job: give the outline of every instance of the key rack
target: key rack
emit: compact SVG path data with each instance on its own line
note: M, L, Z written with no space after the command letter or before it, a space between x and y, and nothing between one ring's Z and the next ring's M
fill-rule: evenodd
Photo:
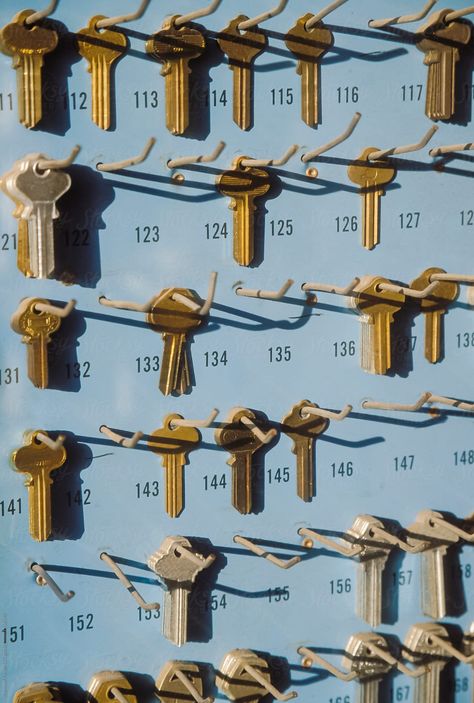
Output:
M351 656L365 656L382 679L379 702L425 701L424 657L441 664L441 703L471 703L473 692L474 553L473 548L474 395L473 236L473 50L462 51L453 119L434 123L424 114L428 69L414 33L445 5L421 2L372 0L326 3L212 1L205 16L197 0L161 3L103 0L59 1L42 22L58 31L58 46L43 59L43 119L31 130L19 123L16 77L11 58L0 52L1 197L0 268L2 287L0 364L1 460L0 500L2 701L84 703L87 689L96 699L146 703L156 700L155 683L162 701L209 701L249 695L327 703L356 703L367 669ZM16 205L5 193L16 161L36 153L40 172L52 168L68 175L72 185L57 202L54 278L28 277L17 268L18 248L26 246L13 213ZM167 122L163 65L151 56L151 37L169 16L180 14L177 26L199 28L207 43L201 57L191 62L189 128ZM382 277L388 295L405 300L395 319L390 370L385 374L366 373L374 364L359 349L372 339L350 299L367 275ZM154 305L163 291L198 321L190 346L189 389L179 380L166 396L159 388L165 345L152 323ZM153 566L166 539L176 539L198 571L189 599L187 635L173 630L181 648L162 635L167 582ZM111 114L97 106L94 124L91 75L75 44L75 34L99 14L102 32L123 32L126 40L112 72ZM253 100L239 115L246 131L233 122L233 72L218 45L219 35L238 14L251 19L260 12L259 25L238 30L260 33L253 67ZM30 439L65 461L51 478L51 538L37 542L30 536L26 469L18 454ZM286 36L310 12L334 35L321 60L319 111L303 110L295 47ZM60 315L48 347L48 378L28 379L26 347L10 320L29 297L32 316ZM363 248L363 200L347 169L367 167L360 159L397 171L381 199L379 244ZM251 496L240 484L239 511L233 507L230 453L216 438L235 411L246 419L236 428L256 445ZM183 507L180 511L180 473L176 467L174 499L167 503L165 474L155 430L170 416L193 450L183 471ZM375 552L379 544L383 557L381 622L372 626L361 617L357 560ZM239 189L250 172L257 190L254 251L237 251L228 188ZM439 350L425 348L425 311L435 287L440 285L454 299L443 319L442 359L436 364L427 360ZM435 571L424 542L439 539L448 546L445 558L446 617L426 592L426 575ZM291 435L298 411L314 429L315 476L297 471ZM26 7L17 0L2 0L0 28ZM359 515L376 531L362 536L350 530ZM365 603L368 620L378 621L378 610ZM25 273L30 265L22 248L19 260ZM466 5L452 0L453 16Z

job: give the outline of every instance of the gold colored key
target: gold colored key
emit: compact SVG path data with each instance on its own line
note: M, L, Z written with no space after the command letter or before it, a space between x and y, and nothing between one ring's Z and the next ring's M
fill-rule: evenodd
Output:
M162 29L151 37L146 43L146 50L149 55L164 64L161 75L165 77L166 123L167 129L174 135L183 135L189 126L190 116L190 95L189 78L191 71L190 62L202 56L206 47L206 40L203 34L195 28L184 25L176 28L175 21L180 15L175 15L165 22Z
M216 184L220 193L231 198L230 207L234 214L233 219L233 252L235 261L241 266L249 266L255 257L255 214L256 208L255 201L269 192L271 188L271 180L268 172L262 169L242 166L241 161L247 157L240 157L234 163L234 168L221 174L217 179Z
M62 703L63 699L59 688L49 683L44 683L32 683L15 692L12 703Z
M112 106L111 101L111 84L112 66L123 57L128 46L128 41L126 35L115 30L97 30L96 23L105 18L102 14L91 18L87 27L78 31L77 38L79 52L88 62L88 70L92 78L92 121L103 130L108 130L111 125Z
M302 83L301 87L302 103L302 119L310 127L317 126L320 122L320 58L333 46L334 38L332 33L321 21L308 30L305 25L315 16L309 12L302 17L298 19L295 25L287 34L285 38L286 47L298 58L297 72L301 77Z
M314 451L316 439L328 429L330 423L328 419L312 415L305 417L301 414L304 407L309 407L317 408L318 406L304 399L293 406L289 414L282 419L282 431L290 437L293 441L292 453L296 455L297 496L306 502L310 502L315 495L315 462Z
M124 673L116 671L107 670L96 673L92 678L87 687L87 701L95 703L110 703L117 700L129 703L137 703L137 697L130 682Z
M360 193L363 199L363 246L371 251L380 241L380 199L385 193L384 186L391 182L396 176L396 169L386 160L369 161L368 156L379 150L375 147L368 147L360 154L355 163L351 163L348 168L348 175L351 181L362 188Z
M424 54L424 64L428 66L428 74L426 96L425 114L432 120L450 120L455 113L456 83L456 66L461 58L461 52L470 43L472 32L472 25L468 22L456 20L446 25L445 18L453 11L449 9L444 9L433 14L424 26L419 29L417 33L421 38L415 46Z
M219 47L228 58L230 68L233 72L233 121L243 130L249 130L253 123L253 63L258 55L264 51L267 45L267 39L265 34L255 27L243 32L239 30L239 25L249 18L245 15L240 15L234 19L219 34L217 40Z
M425 357L431 364L438 363L443 358L443 317L446 312L449 305L457 299L459 295L459 284L449 281L438 281L436 287L429 296L420 300L420 306L425 318ZM437 273L446 273L445 270L437 267L433 267L426 270L416 279L409 285L416 290L423 290L432 283L431 276Z
M190 451L196 449L201 440L201 435L195 427L173 427L172 422L183 418L178 414L170 414L165 417L162 428L154 431L151 435L152 439L148 443L149 448L155 453L159 454L162 458L166 482L165 497L166 512L173 518L178 517L184 509L184 468L188 462L187 458Z
M50 305L50 301L39 298L25 298L21 303L11 319L11 328L16 332L23 335L22 342L27 345L27 360L28 376L35 387L43 389L48 387L48 345L51 340L51 335L58 330L61 324L61 318L51 313L38 311L36 305L42 304Z
M14 451L12 455L12 462L16 471L28 474L25 485L28 489L29 521L29 531L32 538L37 541L46 541L52 533L51 487L54 480L51 476L52 472L63 466L67 458L66 451L62 445L54 450L36 438L41 433L48 436L43 430L36 430L27 435L24 446Z
M405 294L398 292L386 291L379 289L380 283L390 283L387 279L375 276L364 276L354 290L354 296L352 300L352 306L362 315L361 358L361 366L365 371L375 374L386 374L392 365L391 348L391 330L395 314L401 310L405 301Z
M194 303L199 304L199 300L191 290L182 288L169 288L162 291L153 303L145 320L163 335L164 349L161 365L159 388L165 396L172 393L183 394L191 387L190 366L188 355L188 335L202 324L203 317L192 311L183 303L172 298L177 294L185 297Z
M44 61L44 56L56 49L58 42L58 34L54 30L34 24L31 28L25 24L25 20L36 11L28 9L20 12L16 15L11 23L6 25L0 32L0 48L3 53L13 58L12 67L16 70L17 76L18 110L19 120L21 124L30 129L36 126L42 118L42 68Z

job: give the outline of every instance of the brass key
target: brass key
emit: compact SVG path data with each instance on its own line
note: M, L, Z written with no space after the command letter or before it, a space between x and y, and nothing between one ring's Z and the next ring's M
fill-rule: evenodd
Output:
M420 300L420 306L425 318L425 358L432 364L439 362L443 356L443 317L447 310L448 306L458 298L459 294L459 284L449 281L438 281L436 287L429 296ZM431 276L437 273L446 273L442 268L432 267L423 272L420 276L411 283L410 287L416 290L423 290L432 283Z
M128 43L126 35L121 32L109 29L99 30L95 27L98 22L106 17L102 15L98 15L91 18L87 27L80 30L77 35L79 54L88 61L88 70L92 78L92 120L99 128L106 130L110 129L112 112L111 105L111 74L113 64L124 56Z
M3 53L13 58L12 67L16 70L17 76L18 110L20 123L30 129L37 125L42 117L42 68L44 61L44 56L56 49L58 42L58 34L54 30L34 24L31 28L24 21L35 12L29 9L20 12L13 19L12 23L6 25L0 32L0 48Z
M179 15L175 15L165 22L162 29L151 37L146 43L146 50L149 55L164 64L161 73L165 78L166 112L166 127L173 135L183 135L189 125L190 117L190 97L189 78L191 71L190 62L200 57L204 53L206 46L206 40L203 34L199 31L186 25L177 28L174 24Z
M15 692L12 703L62 703L63 701L60 689L56 686L50 683L32 683Z
M197 447L201 440L201 435L196 428L180 426L173 428L172 424L173 420L184 419L178 414L170 414L165 417L162 427L151 434L152 439L147 443L151 450L161 456L165 472L166 486L165 490L166 496L165 500L166 512L173 518L178 517L184 509L184 468L187 463L188 454Z
M391 182L396 177L396 169L386 160L369 161L368 155L379 150L375 147L370 147L365 149L357 159L355 163L351 163L348 168L348 175L351 181L360 187L363 200L363 246L371 251L380 241L380 197L386 194L384 186Z
M61 317L48 312L38 312L36 306L40 304L51 304L48 300L37 298L26 298L21 303L11 319L11 326L14 331L23 335L22 342L27 345L27 360L28 376L35 387L43 389L48 387L48 345L51 340L51 335L58 330L61 324Z
M315 16L309 12L302 17L298 19L295 25L287 34L285 38L286 47L298 58L297 73L301 76L302 82L301 90L302 100L302 119L310 127L317 126L320 122L320 58L333 46L334 38L332 33L321 21L308 30L305 25Z
M405 301L405 294L397 292L397 293L380 290L379 284L390 282L385 278L373 276L364 276L354 290L354 296L352 300L352 306L362 315L361 358L361 366L365 371L375 374L386 374L391 367L392 362L391 355L391 327L393 323L395 314L400 311Z
M242 266L249 266L253 260L255 255L254 247L256 199L261 197L268 193L271 187L271 180L268 172L262 169L241 166L241 161L247 157L241 157L234 162L234 168L221 174L216 181L218 190L224 195L232 198L229 206L233 213L233 253L235 261Z
M241 32L238 26L249 18L244 15L240 15L230 22L228 26L219 33L217 40L219 47L228 58L229 62L229 67L233 72L233 121L243 130L249 130L253 123L253 63L258 55L264 51L267 45L267 39L265 34L255 27L250 30Z
M28 492L29 516L29 531L32 538L37 541L46 541L51 534L52 530L51 487L54 480L51 476L52 472L62 467L66 460L66 451L63 446L53 449L37 439L38 433L48 434L40 429L27 435L24 446L14 451L12 455L12 462L15 470L29 475L25 482Z
M253 456L263 445L262 441L255 436L252 431L241 422L241 417L247 417L255 422L256 418L255 414L250 410L241 408L234 408L229 414L223 427L216 430L215 435L215 442L227 450L232 455L227 463L232 469L232 506L242 514L248 514L252 512L252 473Z
M462 49L468 45L471 39L472 27L470 23L456 20L445 25L445 17L451 13L451 9L444 9L433 14L425 25L419 29L418 33L422 37L416 44L417 48L425 55L424 64L428 66L428 75L426 97L425 113L431 120L449 120L455 113L456 64L460 61Z
M191 290L180 288L169 288L162 291L153 303L146 319L149 324L162 334L164 345L164 350L161 365L159 388L165 396L173 393L182 394L186 392L191 385L189 366L187 338L190 333L201 325L204 318L193 312L184 304L173 299L173 296L177 293L196 303L200 302Z
M308 407L318 408L316 404L304 400L293 406L289 414L282 419L282 429L293 441L292 453L296 455L297 494L304 502L310 502L315 495L315 470L314 447L316 439L329 428L329 419L316 416L303 417L302 412L303 408Z

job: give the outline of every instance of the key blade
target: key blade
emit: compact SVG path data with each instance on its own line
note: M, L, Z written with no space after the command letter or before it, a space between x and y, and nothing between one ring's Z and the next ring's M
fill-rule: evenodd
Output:
M359 683L357 695L357 703L379 703L379 693L380 689L381 679L374 679L372 680L366 680Z
M187 129L189 125L189 78L191 71L189 64L189 57L183 57L168 61L164 68L163 73L165 77L166 123L167 128L173 135L182 135Z
M51 486L53 482L48 473L38 473L31 481L28 486L29 526L30 535L35 540L41 542L47 540L51 534L52 530Z
M32 212L28 222L29 244L29 256L31 268L35 277L39 279L44 279L48 278L55 268L54 243L54 226L53 221L55 210L55 202L39 202L34 204Z
M444 662L435 661L429 663L429 671L423 675L415 679L415 684L414 703L440 703L440 694L441 674L445 664Z
M383 591L382 587L383 573L388 557L388 553L361 560L359 565L358 578L357 615L364 620L372 627L376 627L380 625L382 621L382 604Z
M253 259L255 254L254 243L255 231L254 227L255 223L255 215L256 207L253 198L245 193L235 199L234 214L234 221L233 225L234 229L233 250L235 261L241 266L249 266Z
M92 90L92 119L95 124L103 130L109 130L111 123L111 72L113 60L104 53L93 56L91 60Z
M189 593L189 589L172 585L164 595L163 634L167 639L179 647L187 642L188 611Z
M302 436L294 440L292 451L296 456L296 462L297 494L299 498L306 502L310 502L315 495L315 472L314 449L315 437Z
M39 332L27 342L27 369L28 377L36 388L43 389L47 388L49 379L48 362L48 350L47 346L49 341L49 335Z
M377 313L373 322L371 333L373 335L371 344L372 356L371 362L372 368L372 372L376 374L382 375L386 374L391 365L391 325L393 317L391 313Z
M170 517L175 518L179 516L184 508L184 468L186 464L186 454L164 454L163 459L166 476L166 511Z
M368 190L363 195L364 202L363 211L363 245L365 249L372 250L380 243L380 210L381 198L384 193L384 189L378 189L373 186L369 186Z
M19 59L17 69L17 82L18 98L19 120L24 126L30 129L36 126L40 121L42 117L42 67L44 62L42 54L26 53L22 53Z
M315 127L320 123L319 106L319 95L320 67L319 63L312 61L298 61L297 73L301 76L301 99L302 119L304 123L311 127Z
M253 93L253 71L250 65L242 63L238 64L230 64L233 74L233 120L242 130L246 131L251 128L253 121L253 103L252 99Z
M232 457L228 463L231 467L232 471L232 504L235 509L242 514L250 514L252 510L252 460L253 454L250 450L244 452L240 452Z
M181 333L164 332L163 334L164 346L161 370L160 374L159 387L161 391L164 395L169 395L176 391L180 392L181 386L179 382L179 371L181 367L183 350L186 342L186 337Z
M421 600L423 613L427 616L435 620L439 620L445 617L447 611L446 594L445 571L445 557L447 553L447 546L441 546L434 549L427 550L421 554Z
M455 57L457 50L447 46L441 53L441 57L440 70L441 74L440 93L440 112L437 119L447 120L451 118L455 111L455 77L456 59Z
M425 313L425 348L424 352L426 360L433 364L438 363L442 357L443 321L444 310L433 310Z

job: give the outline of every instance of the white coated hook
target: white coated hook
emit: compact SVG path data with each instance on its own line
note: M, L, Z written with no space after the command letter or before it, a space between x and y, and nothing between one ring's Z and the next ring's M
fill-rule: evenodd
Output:
M55 581L45 569L40 565L34 562L30 567L31 570L37 574L36 583L41 586L48 585L50 588L60 601L65 603L75 596L75 591L69 591L65 594Z
M437 0L428 0L420 12L412 14L377 20L369 20L368 26L372 28L381 28L392 25L416 22L427 16L432 7L436 4Z
M54 451L58 450L63 446L66 439L65 435L59 434L56 440L52 440L49 436L39 431L36 435L36 439L44 444Z
M197 163L210 163L215 161L220 155L226 147L226 142L220 140L213 152L207 155L191 156L180 157L176 159L169 160L167 163L168 169L175 169L187 165Z
M315 282L306 283L302 285L302 291L307 292L317 291L324 292L346 296L352 295L354 288L359 284L360 280L359 278L355 277L347 286L343 287Z
M271 291L259 289L249 289L238 287L235 291L236 295L255 298L259 298L271 300L280 300L283 298L294 283L293 279L288 279L281 287L278 291Z
M331 539L308 528L301 528L297 530L299 535L315 539L339 553L345 556L354 557L362 552L364 548L362 545L348 543L349 546L343 545ZM307 546L304 542L302 546Z
M243 663L243 669L253 678L267 691L278 701L288 701L298 696L296 692L292 691L287 694L284 694L279 691L263 676L259 670L249 664Z
M151 137L147 142L142 152L135 156L124 160L105 164L100 162L96 165L96 169L102 172L109 172L118 170L143 163L148 157L153 148L156 143L156 138Z
M301 561L301 556L296 556L287 560L285 560L278 558L261 547L255 544L251 541L239 535L235 535L233 538L234 542L243 546L258 556L264 558L273 564L285 570L289 569Z
M301 417L304 419L314 416L320 417L331 420L341 421L345 419L353 410L353 405L348 404L339 412L335 412L323 409L324 408L315 408L311 406L306 406L301 409Z
M250 19L246 20L238 25L238 30L247 30L252 28L272 18L283 12L289 0L280 0L279 4L274 8Z
M303 666L308 666L306 662L309 660L313 663L321 666L327 670L339 679L348 682L353 680L358 676L357 672L343 672L326 660L308 648L306 647L298 647L297 652L304 657Z
M219 413L219 409L215 408L211 411L209 416L204 420L196 420L176 419L171 421L170 424L171 428L182 427L206 428L210 427L217 417Z
M420 291L407 286L401 286L397 284L389 283L379 283L377 286L377 290L404 294L405 296L417 299L423 299L431 295L431 294L438 286L438 281L434 281Z
M447 273L435 273L430 276L430 281L446 281L458 283L470 284L474 284L474 275L467 274Z
M140 431L135 432L131 438L126 438L117 433L113 432L110 428L105 425L101 425L99 429L100 432L108 437L118 444L126 448L134 448L143 437L144 433Z
M255 167L282 166L286 164L296 153L300 147L295 144L288 148L280 159L252 159L248 158L240 160L240 164L244 167Z
M374 161L385 158L389 156L399 155L418 151L424 148L432 138L434 134L438 131L439 127L435 125L432 125L418 143L400 146L384 150L375 151L369 154L367 158L371 161Z
M273 428L266 433L265 433L256 425L252 419L246 416L242 416L239 421L246 426L263 444L268 444L277 435L277 431Z
M174 676L176 676L192 696L197 703L212 703L216 699L212 697L203 698L197 689L192 682L184 672L177 668L175 668L173 672Z
M59 0L52 0L46 8L40 11L35 12L25 19L25 24L29 25L33 24L50 15L54 12L57 7L59 3Z
M431 669L427 664L412 669L407 666L390 654L390 652L380 647L372 641L367 646L367 653L375 655L390 665L398 669L400 672L405 674L412 678L416 678L425 674Z
M433 633L430 633L429 636L431 643L436 645L442 650L443 650L449 654L454 658L464 663L469 664L474 663L474 655L467 656L462 653L454 647L451 643L439 636Z
M470 533L464 530L449 522L440 514L431 510L428 518L431 526L438 526L445 530L449 531L466 542L470 543L474 542L474 533Z
M395 403L375 401L369 399L362 401L361 406L366 409L390 410L408 412L415 412L420 410L430 399L432 394L429 392L424 392L415 403L411 404Z
M113 572L122 584L136 601L143 609L148 611L161 609L159 603L147 603L110 555L105 552L103 552L99 555L101 560L105 562Z
M464 151L469 151L474 150L474 142L468 142L468 143L448 145L433 148L429 151L429 155L433 157L439 156L445 154Z
M314 160L321 155L331 150L338 145L346 140L351 136L360 120L362 115L358 112L356 112L348 126L342 134L321 147L306 153L300 158L304 164Z
M53 315L59 317L63 319L67 317L74 309L77 303L76 299L71 299L63 309L54 305L43 303L37 303L33 306L35 311Z
M176 544L174 551L180 556L186 555L186 559L187 559L197 566L203 569L207 568L214 562L216 557L213 553L204 558L199 555L197 555L189 548L182 544Z
M213 0L209 5L203 8L196 10L185 15L180 16L174 21L174 25L178 27L199 18L207 16L215 12L219 5L221 4L222 0Z
M332 2L318 13L306 23L305 27L307 31L308 31L319 22L321 21L328 15L347 2L347 0L335 0Z
M450 22L463 17L474 12L474 5L471 5L459 10L450 12L443 20L446 24Z
M138 8L135 12L128 14L103 19L98 21L96 25L96 29L105 29L111 26L129 22L138 19L142 17L146 10L151 0L142 0Z
M474 412L474 403L467 403L456 399L438 395L430 394L429 403L437 403L457 408L457 409L469 412Z
M76 145L72 150L70 154L67 158L59 160L47 159L39 160L36 167L43 171L49 170L53 169L54 170L64 169L70 166L74 162L81 150L81 145Z

